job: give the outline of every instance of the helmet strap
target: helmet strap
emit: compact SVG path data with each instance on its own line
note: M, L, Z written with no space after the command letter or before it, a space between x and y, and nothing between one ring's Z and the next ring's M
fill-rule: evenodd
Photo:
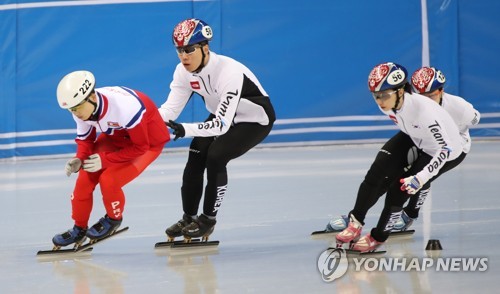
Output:
M397 94L397 98L396 100L393 108L392 109L394 113L397 113L397 109L396 109L402 97L399 93L399 89L397 89L396 96ZM404 96L404 93L403 94Z
M88 97L87 100L87 102L91 103L94 107L94 109L91 115L90 116L87 120L88 121L97 121L99 117L98 111L98 104L90 99L89 98L91 97Z

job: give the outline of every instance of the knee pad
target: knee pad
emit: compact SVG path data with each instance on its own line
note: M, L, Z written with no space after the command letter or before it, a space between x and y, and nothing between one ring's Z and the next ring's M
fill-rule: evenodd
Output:
M407 165L404 170L405 172L409 170L414 162L418 159L419 156L418 149L415 145L408 150L407 157Z

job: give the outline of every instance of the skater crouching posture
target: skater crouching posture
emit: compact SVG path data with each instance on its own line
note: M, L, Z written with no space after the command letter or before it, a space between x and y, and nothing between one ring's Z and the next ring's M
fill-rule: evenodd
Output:
M463 151L467 155L471 148L471 138L469 132L470 127L478 124L480 120L480 114L473 106L473 105L462 98L445 92L444 87L446 80L445 76L440 70L433 67L423 67L412 73L411 81L413 88L420 94L429 98L445 109L450 115L456 124L462 137ZM423 204L430 190L430 188L425 190L422 189L410 197L409 202L404 208L400 219L395 225L394 229L399 231L403 230L407 230L418 217L420 208Z
M79 173L71 198L72 216L75 223L73 228L52 238L56 248L73 244L77 247L88 237L92 240L99 240L113 233L121 225L125 202L125 196L121 188L138 176L159 156L170 137L167 129L153 101L143 93L124 87L111 87L95 88L95 77L90 71L77 71L67 74L59 83L57 89L57 98L60 107L71 112L76 123L77 137L76 135L77 151L75 157L68 161L65 168L68 177L72 173ZM106 215L90 228L87 227L93 204L93 191L99 183Z
M471 147L471 138L469 132L469 128L479 123L480 117L480 113L468 102L460 97L444 92L444 87L446 80L445 76L440 70L433 67L422 67L414 72L411 78L411 82L414 90L418 93L431 99L444 108L451 116L458 128L462 138L463 152L468 154ZM391 157L395 157L395 148L402 159L407 154L408 161L406 167L401 167L401 171L410 167L422 151L418 149L408 136L400 131L381 148L383 150L392 150L393 154ZM419 211L430 191L430 187L427 189L422 189L410 197L409 202L405 207L400 218L394 226L394 231L404 231L408 229L418 217ZM346 228L348 221L348 217L344 215L330 220L325 230L334 232L342 230ZM381 154L377 158L380 163L381 158L391 158ZM386 192L383 190L379 196Z
M426 97L418 94L412 93L412 89L407 79L407 70L400 65L389 62L375 66L369 75L368 84L369 88L379 108L394 121L401 131L387 142L377 156L360 186L354 208L349 214L349 222L347 228L337 235L336 239L339 246L345 243L353 242L352 249L365 252L374 250L386 241L395 224L401 216L403 206L410 196L430 187L430 183L445 172L457 166L465 157L463 140L455 123L450 115L440 106ZM379 197L387 192L385 204L377 225L365 236L360 238L361 232L367 212L375 204ZM408 150L414 145L421 151L417 159L408 166Z
M170 92L166 101L159 109L161 115L175 136L174 140L183 137L194 137L190 143L188 159L183 174L181 193L184 214L181 220L165 230L170 240L183 235L186 240L201 237L206 240L213 231L216 223L216 216L227 191L228 177L226 167L229 161L242 155L266 138L272 128L275 118L274 109L267 94L256 77L247 67L235 60L210 51L209 43L213 35L211 28L200 19L186 19L178 24L173 30L173 40L180 62L176 67L170 87ZM175 121L194 92L201 95L210 114L204 122L192 123L179 123ZM197 217L198 209L203 193L204 175L206 169L207 181L204 191L203 213Z

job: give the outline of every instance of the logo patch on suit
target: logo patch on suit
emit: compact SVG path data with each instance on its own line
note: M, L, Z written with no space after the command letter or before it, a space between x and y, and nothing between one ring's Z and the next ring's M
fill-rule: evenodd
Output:
M118 122L116 122L108 121L107 124L109 128L119 128L120 126Z
M190 84L193 90L194 89L198 89L196 90L200 89L200 85L198 81L191 81Z

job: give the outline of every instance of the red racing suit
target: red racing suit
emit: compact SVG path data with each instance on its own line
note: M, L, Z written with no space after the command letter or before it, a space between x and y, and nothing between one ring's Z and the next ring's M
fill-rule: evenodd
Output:
M108 216L113 219L121 219L125 204L125 196L121 188L137 177L159 156L170 137L166 126L160 115L154 102L143 93L123 87L105 87L95 89L97 100L97 107L92 117L97 119L84 121L73 116L77 126L77 136L75 140L77 144L77 150L76 155L82 162L92 154L98 153L101 159L102 169L96 172L87 172L80 169L71 199L72 207L72 216L77 226L87 228L93 204L93 192L99 183L105 208ZM101 133L97 137L97 131Z

